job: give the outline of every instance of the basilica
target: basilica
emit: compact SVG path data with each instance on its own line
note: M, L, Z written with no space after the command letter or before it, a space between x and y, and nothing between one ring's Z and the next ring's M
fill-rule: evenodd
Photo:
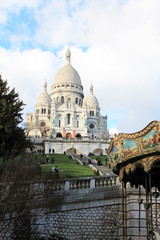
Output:
M66 52L64 65L56 74L53 81L50 94L47 91L47 82L45 81L43 85L43 91L36 100L34 113L27 113L26 118L26 134L33 139L36 150L44 150L46 154L51 152L60 153L74 153L78 154L82 153L87 154L91 153L96 154L105 154L106 150L108 147L108 138L109 136L107 128L107 116L102 116L100 112L99 102L94 95L92 82L90 86L90 92L88 96L84 98L82 81L78 73L71 64L71 53L69 47Z

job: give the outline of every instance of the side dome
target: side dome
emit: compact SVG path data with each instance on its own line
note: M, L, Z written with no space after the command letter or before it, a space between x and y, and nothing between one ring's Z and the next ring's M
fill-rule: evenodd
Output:
M36 106L43 104L46 105L51 106L51 101L52 101L50 96L47 92L47 83L45 80L43 87L43 91L42 92L37 99L36 104Z
M84 101L85 101L86 104L92 108L96 108L94 107L99 108L99 103L97 99L93 94L93 86L91 82L90 90L90 94L86 97Z
M69 47L66 52L66 58L65 65L57 72L53 81L52 87L58 84L69 84L67 83L72 84L76 84L82 87L81 79L78 73L73 67L71 64L71 60L70 62L71 57L71 53Z

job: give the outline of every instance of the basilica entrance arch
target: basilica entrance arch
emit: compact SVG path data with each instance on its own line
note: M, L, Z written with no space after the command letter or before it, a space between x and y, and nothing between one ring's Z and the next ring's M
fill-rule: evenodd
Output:
M66 136L66 138L72 138L72 134L71 133L67 133Z
M62 135L59 131L56 135L57 138L62 138Z
M76 136L76 138L81 138L81 134L79 133L77 133Z
M69 148L66 152L66 154L79 154L79 151L75 148Z
M103 149L97 148L99 149L95 149L93 152L93 154L98 155L102 155L103 153Z

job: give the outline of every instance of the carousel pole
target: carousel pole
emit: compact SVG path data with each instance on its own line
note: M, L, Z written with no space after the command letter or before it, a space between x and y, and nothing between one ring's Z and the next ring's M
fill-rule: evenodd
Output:
M151 228L151 232L152 240L153 240L153 224L152 211L152 192L151 179L151 173L149 173L149 183L150 197L150 204L151 208L150 212L151 216L151 220L150 224Z
M124 199L125 213L125 237L126 235L125 239L127 240L127 196L126 183L124 185Z
M124 183L122 180L122 210L123 224L123 240L124 240L124 231L125 233L124 226Z
M155 186L155 193L154 191L153 195L155 199L155 212L156 210L155 215L155 224L157 229L158 227L158 222L157 224L158 219L157 221L158 214L157 209L157 199L159 195L158 191L157 193L157 189Z
M157 191L157 187L155 187L155 193L154 191L153 195L155 199L155 212L156 210L155 215L156 221L155 222L156 228L158 228L157 219L158 215L157 208L157 199L159 195L159 193ZM157 184L158 179L157 175L158 176L157 166L155 166L155 184Z
M138 201L139 205L139 240L140 240L140 231L141 227L140 223L141 211L141 206L140 206L142 202L141 201L141 185L139 185L139 200L138 198L139 202Z
M149 239L149 238L148 229L149 231L148 224L149 226L148 219L148 208L149 204L148 199L148 179L146 174L145 179L145 183L146 197L146 207L145 205L146 213L146 224L147 236L147 240Z

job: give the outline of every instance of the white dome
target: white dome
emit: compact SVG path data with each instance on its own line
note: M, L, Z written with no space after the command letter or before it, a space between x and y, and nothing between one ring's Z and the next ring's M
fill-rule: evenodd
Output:
M57 73L55 76L53 83L54 85L57 84L67 83L74 84L82 85L81 82L80 76L79 75L77 71L69 64L65 64Z
M71 53L70 52L69 47L66 53L66 61L64 66L59 70L55 76L53 83L53 85L62 84L62 83L67 84L67 83L71 84L71 83L73 84L82 85L81 82L81 81L80 77L78 73L72 66L70 62Z
M49 94L47 92L47 84L45 80L43 87L43 91L37 99L36 104L37 105L44 104L45 105L49 105L50 107L51 103L51 98Z
M86 97L84 101L85 101L86 104L92 108L98 107L99 109L99 103L97 99L93 94L93 86L91 83L90 90L90 94Z

